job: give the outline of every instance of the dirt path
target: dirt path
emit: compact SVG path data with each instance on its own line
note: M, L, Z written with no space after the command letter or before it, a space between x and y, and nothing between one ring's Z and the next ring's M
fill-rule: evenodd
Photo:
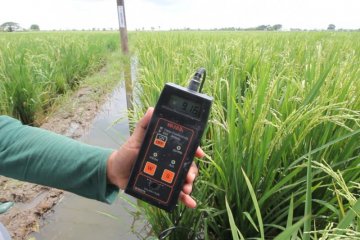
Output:
M19 181L0 176L0 202L12 201L16 204L7 212L0 215L0 221L9 230L12 239L27 239L27 235L32 232L39 230L39 220L51 212L54 205L61 200L63 191L42 186ZM85 87L77 91L58 111L47 118L41 128L43 128L72 138L77 139L84 135L89 128L92 121L96 115L106 98L106 94L99 92L98 88ZM100 96L94 102L94 95Z

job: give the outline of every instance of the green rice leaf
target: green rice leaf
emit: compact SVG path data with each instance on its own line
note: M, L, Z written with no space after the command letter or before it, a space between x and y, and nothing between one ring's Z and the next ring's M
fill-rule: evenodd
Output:
M312 208L312 204L311 206L312 200L312 178L311 155L309 154L307 166L307 173L306 190L305 207L305 211L304 216L311 216ZM308 218L304 223L304 240L310 240L311 222L311 218Z
M239 238L238 231L239 231L235 223L233 215L229 205L226 197L225 196L226 207L228 215L229 223L230 223L230 227L232 235L232 239L235 240L239 240Z
M313 199L312 201L322 205L324 206L333 212L337 215L339 215L339 210L334 207L334 206L329 203L329 202L318 199Z
M345 216L338 225L337 228L340 229L346 229L352 222L355 218L355 217L360 215L360 198L359 198L353 207L350 208L347 212Z
M294 208L293 210L294 206L293 195L292 193L291 196L289 208L287 222L286 228L288 228L292 226L293 220L293 212Z
M308 218L309 217L304 217L296 223L288 228L285 229L282 233L277 236L274 240L289 240L291 236L297 233L299 229L304 223Z
M259 232L258 227L257 229L256 225L254 221L248 212L243 212L243 213L253 226L257 232Z
M249 179L243 169L242 168L242 172L246 182L248 189L250 193L253 204L254 205L257 217L260 230L261 238L261 239L265 239L264 230L264 228L261 213L258 202L256 198L256 196L253 188L251 184Z

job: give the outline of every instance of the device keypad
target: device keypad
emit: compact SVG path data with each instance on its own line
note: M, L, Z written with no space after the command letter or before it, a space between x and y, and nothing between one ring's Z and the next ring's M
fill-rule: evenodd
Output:
M178 174L182 167L185 156L194 135L194 131L191 129L167 120L160 118L153 132L152 138L143 160L142 174L140 174L135 182L135 189L144 193L156 199L166 202L170 196Z

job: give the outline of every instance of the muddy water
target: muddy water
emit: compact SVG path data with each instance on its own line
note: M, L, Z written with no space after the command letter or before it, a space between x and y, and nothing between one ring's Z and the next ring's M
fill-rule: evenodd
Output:
M134 209L125 201L119 197L111 206L97 201L91 200L69 193L65 193L63 200L54 208L54 213L45 218L44 222L44 226L40 228L40 232L32 235L38 240L83 239L95 240L100 239L137 239L137 233L143 228L144 224L142 220L135 219L132 212ZM126 112L127 105L125 89L125 83L116 89L92 124L92 128L81 140L89 144L111 148L118 148L129 135L128 122ZM128 196L127 196L132 203L136 201ZM123 193L119 195L125 196ZM120 121L114 122L120 119Z

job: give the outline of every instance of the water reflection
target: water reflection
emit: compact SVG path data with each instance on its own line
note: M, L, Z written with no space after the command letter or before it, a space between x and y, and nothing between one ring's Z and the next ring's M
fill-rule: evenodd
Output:
M132 212L134 210L132 206L136 200L126 195L127 201L118 198L111 206L97 201L88 199L69 193L65 193L64 198L54 209L55 213L45 218L45 222L39 233L32 234L37 240L84 239L94 240L101 239L138 239L142 232L146 231L146 225L139 215ZM88 134L80 140L93 145L117 149L129 135L129 123L127 117L127 95L125 91L125 82L116 88L108 100L103 106L98 116L96 117Z

